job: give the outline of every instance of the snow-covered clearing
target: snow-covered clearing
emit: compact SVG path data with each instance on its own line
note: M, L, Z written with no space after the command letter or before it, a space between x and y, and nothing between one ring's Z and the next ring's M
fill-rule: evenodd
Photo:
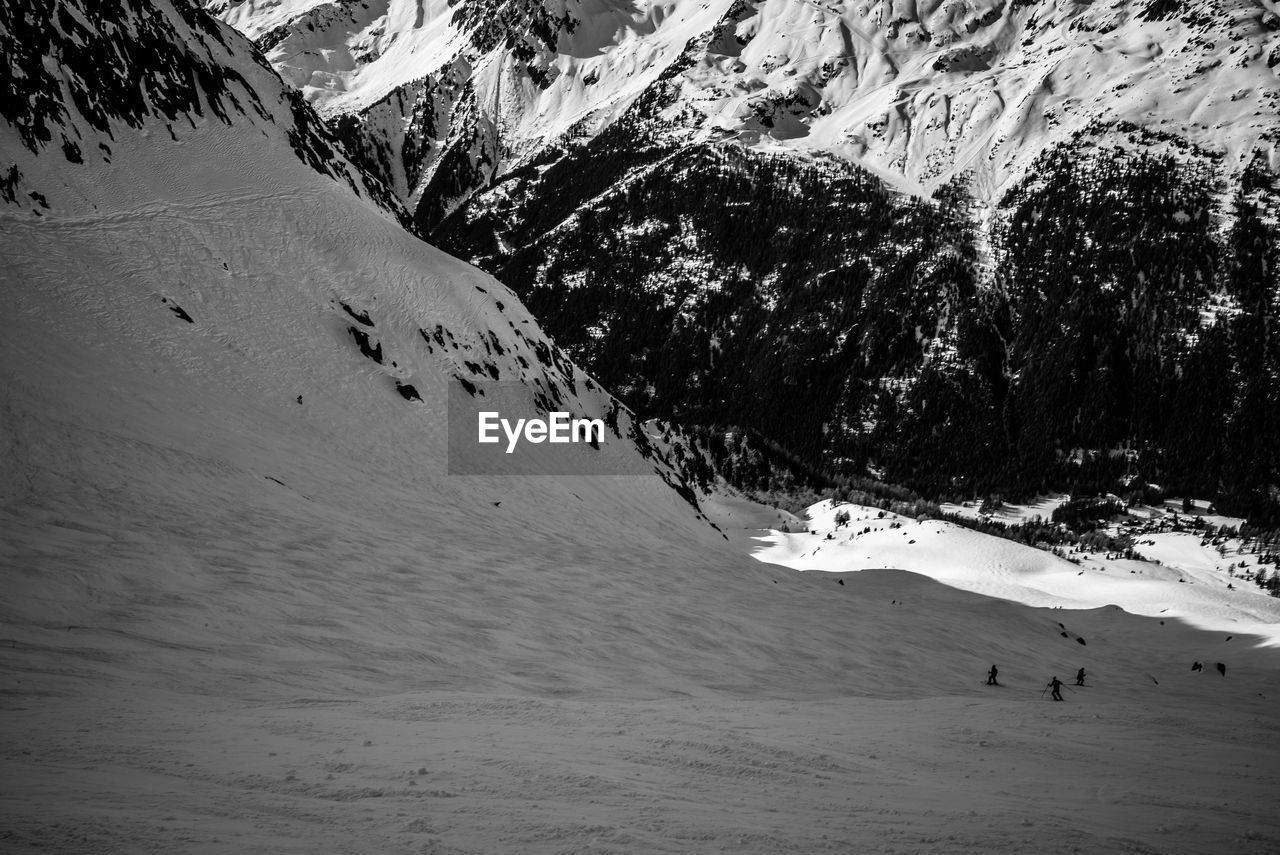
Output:
M964 590L1040 607L1089 608L1117 605L1134 614L1179 619L1206 630L1252 636L1270 645L1280 645L1280 600L1227 575L1225 559L1201 543L1200 535L1184 532L1142 535L1137 544L1142 555L1160 562L1125 559L1117 553L1078 553L1077 564L1045 551L938 520L915 520L875 508L824 501L809 508L807 525L798 532L757 533L756 559L801 570L849 571L890 567L911 571ZM1029 519L1036 514L1009 510L1010 519ZM848 512L850 521L838 526L835 516Z

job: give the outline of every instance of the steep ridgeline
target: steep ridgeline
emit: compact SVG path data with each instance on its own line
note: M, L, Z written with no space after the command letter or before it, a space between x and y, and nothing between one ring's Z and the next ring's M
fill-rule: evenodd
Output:
M77 174L111 163L121 145L119 131L162 130L171 140L210 121L256 128L260 134L283 136L299 158L320 173L341 181L356 193L372 200L404 219L404 209L382 184L349 163L322 122L297 91L281 85L277 75L239 35L210 19L195 3L176 0L158 10L147 3L107 4L62 0L37 10L13 3L0 7L0 53L8 64L7 84L0 98L0 116L12 127L28 155L60 150L73 182ZM17 162L0 163L0 192L5 202L39 211L48 208L47 187L30 186Z
M497 275L525 299L563 346L640 413L754 431L815 467L884 476L935 494L1150 481L1253 502L1280 480L1267 436L1275 421L1275 172L1280 160L1280 19L1269 5L1235 2L893 4L676 2L621 9L589 3L222 3L212 7L262 45L275 66L319 107L366 167L385 177L432 240ZM1255 327L1262 341L1249 356L1244 340Z

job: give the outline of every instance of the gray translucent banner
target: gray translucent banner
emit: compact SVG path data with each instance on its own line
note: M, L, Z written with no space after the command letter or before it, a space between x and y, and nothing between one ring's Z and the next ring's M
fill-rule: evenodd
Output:
M457 380L449 383L447 408L448 436L448 475L655 475L654 467L641 451L649 445L643 436L637 444L631 417L607 399L594 397L584 400L564 395L563 401L520 382L504 381L481 382L469 380L465 385Z

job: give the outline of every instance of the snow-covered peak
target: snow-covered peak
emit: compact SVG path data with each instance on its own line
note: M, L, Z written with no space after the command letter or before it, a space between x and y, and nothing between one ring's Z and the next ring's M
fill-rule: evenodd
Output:
M258 40L275 66L328 114L360 113L401 87L464 61L479 114L493 126L504 161L512 164L565 135L595 134L662 79L676 85L660 116L692 139L734 139L753 148L833 153L860 163L906 187L927 192L960 173L971 175L978 194L994 198L1045 149L1088 127L1128 122L1226 154L1237 164L1261 147L1276 165L1277 114L1280 110L1280 18L1266 2L1208 0L1175 6L1159 2L828 2L824 0L609 2L461 2L275 3L217 1L210 8Z
M720 38L685 76L685 96L705 117L704 128L744 137L753 144L837 152L931 189L959 172L972 172L979 192L994 192L1021 174L1039 152L1089 126L1129 122L1226 153L1238 164L1260 143L1273 154L1280 84L1272 69L1279 38L1253 3L1219 2L1182 6L1173 14L1139 3L1050 3L826 4L797 1L745 10L732 38Z
M452 10L446 0L426 0L422 2L287 0L278 3L271 0L212 0L206 7L246 34L273 59L282 76L321 108L353 106L379 98L395 86L440 69L457 50L459 33L451 24Z

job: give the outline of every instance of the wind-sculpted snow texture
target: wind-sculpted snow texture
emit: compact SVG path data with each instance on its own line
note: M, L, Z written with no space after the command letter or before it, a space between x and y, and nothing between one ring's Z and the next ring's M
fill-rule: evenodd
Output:
M668 2L636 6L592 3L244 3L211 6L266 47L270 60L336 125L364 165L396 189L425 235L499 276L529 303L568 350L641 413L754 430L816 468L857 473L867 468L931 493L1106 486L1136 451L1144 479L1217 496L1243 513L1259 505L1280 476L1273 442L1280 415L1276 280L1280 103L1280 18L1268 2L989 3Z

